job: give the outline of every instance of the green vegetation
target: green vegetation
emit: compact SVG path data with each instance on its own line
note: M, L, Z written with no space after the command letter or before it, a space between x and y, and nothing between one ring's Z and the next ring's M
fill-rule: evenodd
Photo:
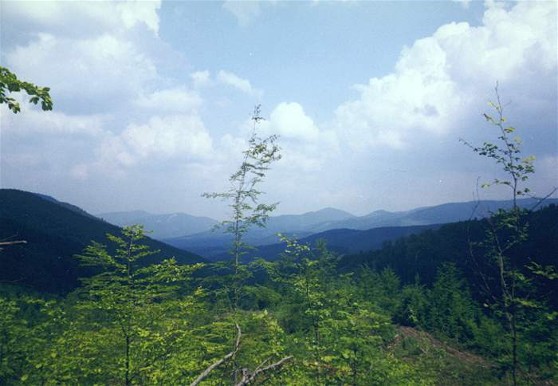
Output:
M232 244L229 252L231 256L232 274L228 283L229 290L227 294L231 309L236 310L240 301L242 284L250 275L246 267L241 264L241 259L251 247L244 240L244 236L252 226L264 227L271 213L275 208L277 204L266 204L260 202L260 196L264 193L258 190L258 185L264 180L265 174L269 169L271 164L281 158L279 146L276 144L277 136L273 135L263 139L258 136L257 129L259 122L264 119L260 116L260 105L254 108L252 119L253 123L253 130L248 143L248 149L243 152L243 161L238 169L229 177L230 187L225 193L203 193L204 197L213 199L217 198L228 202L232 213L230 219L223 221L221 225L225 231L233 237Z
M282 236L284 251L274 260L245 261L244 231L253 225L263 225L273 205L260 204L256 187L278 155L274 137L263 142L254 135L240 170L231 177L231 191L208 196L229 200L234 216L225 225L234 236L229 266L160 257L139 225L112 231L82 247L76 256L65 256L60 269L79 263L80 284L49 294L33 282L4 281L0 286L0 385L107 384L138 385L494 385L516 384L529 385L557 384L558 379L558 276L555 259L558 248L558 207L553 205L530 211L514 208L495 213L491 218L451 224L386 243L382 249L350 256L338 256L321 243L308 244ZM496 182L512 187L515 195L529 193L521 184L533 170L531 160L521 161L518 148L509 145L501 115L495 122L503 131L504 154L497 145L484 144L489 150L472 149L503 164L511 179ZM11 214L11 222L19 225L17 237L43 231L46 236L31 243L54 249L56 242L41 244L41 240L56 240L65 245L80 228L71 226L77 211L66 208L60 226L48 231L39 222L24 223L24 208ZM28 211L50 210L56 213L47 200L27 197ZM33 260L31 266L19 265L22 276L40 278L39 260ZM13 245L0 253L4 265L17 263L12 259L5 259Z
M43 111L52 110L53 102L49 93L51 88L45 87L39 87L32 83L20 80L17 76L8 69L0 66L0 104L7 104L9 109L16 114L21 111L20 103L8 94L15 92L24 92L30 96L29 103L36 104L41 103L41 107Z
M98 273L82 281L82 286L62 297L35 293L15 285L3 284L0 299L4 311L0 319L0 384L190 384L216 363L199 384L237 384L255 374L251 384L329 384L375 385L380 384L505 384L511 381L511 355L506 316L490 305L481 282L498 280L498 270L486 271L480 277L468 256L468 248L455 253L455 245L467 244L467 226L480 244L489 225L487 220L448 225L437 231L410 236L369 254L340 258L322 245L310 246L285 238L285 251L276 262L257 261L247 267L254 276L242 284L242 297L234 313L220 295L227 284L211 279L214 271L198 265L181 265L170 259L146 266L141 261L151 257L140 227L126 228L121 235L109 236L107 246L91 242L78 259ZM556 383L557 326L556 273L551 268L558 241L558 207L550 206L529 214L529 238L515 251L519 256L526 248L541 257L537 266L529 265L521 269L537 307L518 313L518 384ZM426 254L417 254L424 246L441 239L447 240L427 250L435 257L422 264L410 265L407 256L418 263ZM400 252L401 260L391 255Z

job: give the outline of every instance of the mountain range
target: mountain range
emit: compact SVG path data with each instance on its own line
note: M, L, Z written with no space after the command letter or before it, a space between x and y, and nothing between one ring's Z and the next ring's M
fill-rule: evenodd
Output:
M310 240L320 237L330 241L330 245L340 250L354 252L361 249L356 245L362 245L365 250L377 245L376 241L364 236L360 237L356 231L364 231L380 228L385 228L384 234L389 233L388 228L407 227L407 235L422 227L468 220L476 218L484 218L499 209L510 209L514 203L510 201L475 201L459 203L450 203L398 212L376 211L364 216L356 216L340 210L328 208L299 215L287 215L271 217L265 228L253 228L246 234L245 241L253 245L260 246L259 250L264 250L261 246L276 244L279 240L276 234L280 233L287 236ZM165 239L163 241L178 248L189 250L211 259L219 259L224 257L231 243L232 237L221 230L208 231ZM518 201L519 206L526 208L533 208L540 202L535 199L524 199ZM558 203L558 199L546 199L545 205ZM353 238L358 241L348 242ZM337 240L333 244L331 238ZM338 240L347 240L342 243ZM376 236L380 235L377 230Z
M124 225L140 222L158 236L182 234L185 236L164 239L164 243L150 238L145 238L145 243L153 250L160 251L150 258L155 261L174 256L181 263L191 263L228 258L227 251L231 243L231 236L221 230L209 231L218 221L205 217L197 217L184 214L152 215L143 211L112 213L103 220L71 204L61 202L49 196L12 189L0 189L0 242L24 240L25 244L2 245L0 252L0 282L22 284L38 290L56 293L65 293L79 285L78 278L92 274L79 265L73 255L81 253L92 240L106 244L106 233L119 234L120 228L107 222L109 218ZM499 208L510 208L512 201L483 201L481 202L455 203L421 208L403 212L377 211L365 216L356 216L340 210L328 208L299 215L287 215L271 217L266 228L252 229L246 236L245 241L258 247L253 256L275 259L284 249L284 244L280 243L276 233L282 233L290 237L295 237L305 243L312 243L320 239L325 240L331 250L347 255L378 249L386 242L407 236L439 228L441 224L484 217ZM536 200L525 199L518 202L521 206L530 208L537 204ZM558 204L558 199L548 199L544 205Z
M183 236L208 231L218 224L218 221L207 217L194 216L183 213L159 214L153 214L140 210L134 211L101 213L96 216L112 224L119 226L127 226L137 224L141 224L149 232L149 236L156 239L163 239Z

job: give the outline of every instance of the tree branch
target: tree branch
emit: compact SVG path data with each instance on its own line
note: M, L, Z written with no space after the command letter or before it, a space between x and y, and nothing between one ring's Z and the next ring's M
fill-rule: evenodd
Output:
M27 241L23 240L19 240L17 241L1 242L0 241L0 246L7 245L23 244L27 244Z
M239 382L234 385L236 386L244 386L249 384L256 379L256 377L265 372L269 370L274 370L280 368L286 362L292 359L294 356L287 356L276 362L265 367L258 366L258 367L254 372L250 372L248 369L242 369L243 378ZM268 361L266 360L264 363Z
M241 330L238 324L235 324L237 331L237 338L236 338L234 350L225 355L224 357L207 367L189 386L197 386L202 381L216 368L228 360L235 355L238 351L240 346L240 342L242 334Z

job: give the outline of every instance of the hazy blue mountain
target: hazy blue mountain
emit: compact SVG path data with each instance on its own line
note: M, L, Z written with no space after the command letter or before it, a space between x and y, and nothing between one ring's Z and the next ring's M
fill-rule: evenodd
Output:
M79 286L78 278L90 275L91 271L80 266L74 255L82 252L84 248L93 241L107 244L106 233L120 235L120 228L99 219L70 204L60 202L50 197L13 189L0 189L0 241L25 240L27 244L5 245L0 252L0 282L23 285L42 291L57 293L65 293ZM154 262L174 256L180 263L191 263L205 261L201 257L192 253L177 249L155 240L147 238L144 242L153 250L159 250L157 254L150 256L147 262Z
M112 224L120 226L124 226L136 224L140 224L144 226L145 230L151 232L149 235L153 238L160 239L172 238L204 232L209 230L218 223L216 220L206 217L202 217L194 216L182 213L164 214L152 214L139 210L136 211L104 213L97 216Z
M282 233L299 238L311 235L328 224L332 224L341 221L356 218L352 214L336 209L330 208L326 208L318 211L310 212L299 215L285 215L270 217L265 228L254 227L245 235L245 241L254 245L265 245L277 243L278 239L277 234ZM230 248L232 237L221 230L217 229L196 234L185 235L161 240L178 248L185 249L206 256L213 256L222 255Z
M451 203L398 212L390 212L382 210L376 211L364 216L358 217L345 212L330 208L315 212L311 212L300 215L294 215L271 217L266 228L259 228L253 229L245 236L245 241L255 246L272 245L278 242L277 233L281 233L301 239L332 230L343 230L339 233L350 238L348 230L369 230L377 228L412 227L451 223L476 218L482 218L499 209L510 209L514 203L510 201L488 201L456 203ZM189 250L208 258L215 259L224 257L231 244L231 237L220 231L213 231L162 240L178 248ZM538 201L534 199L524 199L517 201L519 205L526 208L531 208L536 205ZM558 199L547 199L543 205L558 203ZM352 243L356 247L360 242L360 236L355 236ZM345 243L339 243L340 248L344 248ZM357 250L364 250L359 247Z
M490 213L500 209L510 209L514 203L510 200L505 201L487 200L485 201L475 201L459 203L450 203L439 205L419 208L407 211L396 212L376 211L364 216L349 219L326 225L321 231L340 228L363 230L381 227L426 225L450 223L477 218L486 218ZM519 206L526 208L532 208L537 205L538 200L534 199L523 199L518 201ZM554 204L558 203L558 199L547 199L544 203L544 205Z
M372 251L381 248L388 241L394 240L414 234L418 234L427 230L435 230L442 226L436 223L435 225L429 225L398 227L383 227L366 230L340 229L336 229L318 233L299 239L299 243L314 245L320 240L325 242L328 249L340 254L353 254ZM254 251L249 251L245 257L246 261L256 258L263 258L269 260L275 260L285 249L285 243L277 242L270 245L264 245L258 246ZM216 253L216 249L209 251L199 248L200 253L206 252L207 256L212 260L226 260L229 256L226 252Z
M317 228L326 227L332 224L356 218L356 216L344 211L332 208L326 208L318 211L310 212L299 215L283 215L270 217L266 228L275 233L280 232L313 232Z

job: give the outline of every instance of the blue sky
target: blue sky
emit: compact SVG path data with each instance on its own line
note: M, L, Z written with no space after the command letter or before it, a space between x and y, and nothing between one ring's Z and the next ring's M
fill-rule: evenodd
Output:
M378 209L395 210L475 199L476 184L497 177L498 169L459 142L460 137L475 143L495 139L497 134L483 119L497 82L509 121L524 139L525 154L535 154L537 174L529 181L536 194L544 195L558 185L557 94L557 2L434 1L272 1L264 2L206 1L1 1L1 62L21 78L51 87L55 110L47 113L27 105L18 116L1 107L1 186L50 194L94 213L140 209L156 213L183 212L220 218L226 215L226 205L201 198L201 193L227 190L227 179L237 166L249 132L249 116L255 104L261 104L265 121L260 128L262 135L279 134L283 159L272 168L262 189L267 192L265 201L280 202L277 213L300 213L331 206L361 215ZM480 191L480 199L509 198L509 192L495 188Z

